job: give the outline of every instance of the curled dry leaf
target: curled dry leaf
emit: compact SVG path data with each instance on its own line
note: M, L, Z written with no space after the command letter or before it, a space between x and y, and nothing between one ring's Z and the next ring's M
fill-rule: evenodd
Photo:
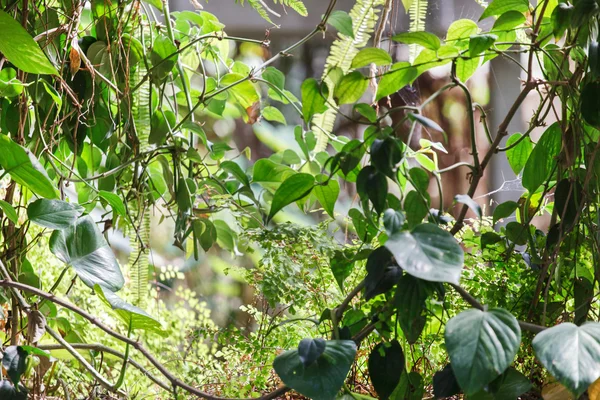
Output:
M46 320L43 314L39 310L34 310L29 314L28 321L28 326L27 331L28 337L31 343L37 343L46 332Z
M71 48L69 54L70 66L71 78L72 80L78 71L79 71L81 63L80 49L77 41L75 36L71 43Z

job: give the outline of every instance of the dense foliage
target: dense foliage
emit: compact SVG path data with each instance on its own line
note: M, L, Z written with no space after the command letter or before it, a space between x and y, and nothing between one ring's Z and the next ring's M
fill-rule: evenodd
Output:
M0 381L1 399L20 399L29 396L97 396L108 393L125 398L214 398L218 396L276 398L291 390L318 400L341 398L421 399L430 393L439 398L462 393L469 399L514 399L526 393L535 397L552 378L577 397L599 398L600 330L596 300L600 270L598 197L600 193L600 49L597 42L600 2L593 0L560 1L496 0L480 3L487 31L470 19L453 21L443 39L426 31L427 0L401 0L411 19L410 29L390 37L396 44L408 46L409 59L396 62L381 40L395 3L390 0L357 0L349 13L338 10L331 0L320 24L286 49L270 49L269 36L259 39L228 36L224 24L194 1L197 11L170 12L168 1L0 1L0 207L1 237L0 260L4 380ZM185 279L178 270L155 268L150 256L152 234L170 221L174 226L173 244L194 260L222 249L237 258L247 256L257 261L250 269L228 264L222 269L255 288L255 302L241 306L254 322L253 329L218 328L198 295L180 288L170 296L160 295L153 280L168 288ZM522 89L498 127L489 126L484 106L476 103L468 79L495 57L504 57L523 69ZM284 125L294 112L293 145L258 160L218 134L220 122L238 118L249 125L265 120ZM464 101L471 158L443 168L438 162L448 140L442 126L428 115L428 106L450 91ZM309 77L294 94L276 63L325 32L337 31L321 79ZM490 215L473 199L495 158L505 157L523 184L521 199L497 204ZM434 68L448 66L445 84L418 104L393 104L391 97ZM300 0L246 0L234 12L257 12L271 24L282 7L306 16L309 11ZM458 169L469 181L467 193L453 192L456 214L444 201L444 175ZM527 98L537 98L524 134L507 131ZM120 263L109 242L113 231L123 232L131 241L129 261ZM340 118L361 126L361 137L353 140L334 132ZM297 208L314 217L312 226L288 221L285 212ZM245 64L241 50L260 55L261 64ZM340 206L342 197L357 195L349 209ZM548 229L532 223L534 217L546 215ZM539 139L531 133L542 127Z

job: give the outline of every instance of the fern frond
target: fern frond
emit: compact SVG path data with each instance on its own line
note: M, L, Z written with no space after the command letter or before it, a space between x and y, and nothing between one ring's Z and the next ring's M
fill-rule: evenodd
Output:
M254 9L260 16L268 22L274 24L271 18L270 14L279 17L281 16L278 13L270 9L264 0L234 0L239 4L243 6L247 3L250 7ZM302 0L272 0L274 4L280 4L284 6L288 7L292 9L302 16L307 16L308 14L306 7Z
M410 23L410 32L425 31L425 23L427 12L428 4L428 0L413 0L411 4L409 9ZM415 59L417 54L418 46L413 44L409 48L409 55L411 63Z
M306 7L303 2L304 1L298 0L273 0L275 4L279 3L292 9L302 16L307 16L308 14Z
M329 72L334 68L340 68L345 75L351 70L351 63L354 57L362 47L366 46L373 32L378 19L379 7L385 3L385 0L357 0L349 14L353 22L354 39L338 32L338 38L331 46L329 55L326 60L325 69L322 79L329 88L329 102L333 103L333 88L334 84L329 76ZM337 115L337 111L330 108L325 113L314 116L312 125L313 131L317 137L317 145L315 151L323 151L326 147L334 125L335 119Z

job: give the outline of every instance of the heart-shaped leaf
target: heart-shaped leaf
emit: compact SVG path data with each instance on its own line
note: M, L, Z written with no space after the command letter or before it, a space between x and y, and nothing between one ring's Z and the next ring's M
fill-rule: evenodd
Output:
M405 358L402 348L396 339L390 343L380 343L374 347L369 356L368 365L369 374L373 385L380 399L385 400L389 398L400 381L401 376L405 368Z
M401 232L389 238L385 245L394 256L399 265L408 273L418 278L430 281L458 283L460 278L464 259L464 252L450 233L433 224L425 223L417 226L410 232Z
M18 393L15 387L10 381L6 380L2 380L0 383L0 398L4 400L27 400L28 395L27 390L23 387L19 387Z
M284 181L275 192L271 206L269 216L269 220L279 211L284 207L308 195L312 190L314 186L315 180L312 175L304 173L299 173L291 176Z
M80 278L86 285L92 288L97 284L113 291L118 291L125 283L119 265L113 252L94 222L89 215L78 219L76 223L67 229L63 230L55 230L50 237L50 250L63 262L73 267Z
M27 209L28 218L33 222L41 226L52 229L66 229L74 225L78 217L83 213L84 209L78 205L59 200L38 199L29 205Z
M318 359L324 351L326 346L326 341L321 338L311 339L313 338L307 338L302 340L299 344L298 349L298 354L305 367L308 367Z
M542 364L559 382L563 384L578 397L596 380L600 377L600 323L587 322L580 326L570 323L563 323L545 330L537 335L532 342L536 357Z
M350 340L333 340L326 342L325 350L317 360L309 366L305 366L300 357L297 349L287 351L275 358L273 365L274 369L285 384L305 396L317 400L333 400L341 388L353 362L356 354L356 344Z
M2 361L2 365L6 371L12 382L16 385L18 385L20 378L25 371L26 367L26 360L28 355L27 351L20 346L8 346L4 351Z
M446 326L445 337L446 346L455 376L462 389L469 395L477 392L505 371L512 362L518 350L521 340L521 332L518 322L514 316L504 309L493 309L486 311L471 309L461 313L449 320Z

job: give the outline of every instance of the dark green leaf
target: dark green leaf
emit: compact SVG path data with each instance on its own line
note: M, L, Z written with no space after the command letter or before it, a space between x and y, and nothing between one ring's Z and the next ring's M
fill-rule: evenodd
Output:
M354 39L354 35L352 18L351 18L346 11L336 10L331 13L327 22L331 25L338 30L338 32L346 36L348 36Z
M415 121L422 125L426 128L432 129L442 133L444 132L442 128L434 121L420 114L413 113L409 113L408 112L407 117L413 121Z
M392 40L402 43L409 44L415 44L431 50L436 50L440 48L441 42L439 38L435 35L431 33L424 31L420 31L416 32L408 32L397 34L392 37Z
M394 303L397 308L398 315L397 317L405 337L410 344L414 344L418 339L426 323L427 319L426 301L430 294L434 291L433 284L430 282L422 280L407 274L402 277L398 283Z
M436 399L450 397L460 393L461 389L456 380L451 364L447 364L442 370L435 373L433 377L433 391Z
M378 139L374 140L370 148L371 160L371 164L377 168L380 172L393 179L395 179L395 169L397 164L402 160L403 150L401 143L396 139L388 136L385 140Z
M312 175L304 173L298 173L287 178L276 191L273 198L269 215L269 220L279 211L284 207L307 196L313 189L315 182L314 178Z
M322 355L325 350L326 346L326 341L321 338L311 339L313 338L305 338L299 343L298 350L298 355L305 367L309 367L312 364Z
M417 69L413 67L407 62L400 62L394 64L381 78L378 84L376 98L378 100L384 97L395 93L415 79L418 75Z
M308 123L312 117L316 114L322 113L327 110L326 101L320 90L321 87L315 79L311 78L304 81L301 88L302 96L302 111L305 122Z
M494 224L501 219L506 218L510 216L518 209L519 205L516 201L507 201L500 204L495 208L493 215L493 222Z
M299 355L297 350L289 350L275 358L273 365L274 369L285 384L303 395L316 400L330 400L334 398L341 388L353 362L356 352L356 344L350 340L334 340L326 342L324 353L313 363L309 367L305 367Z
M561 383L574 393L577 398L595 381L600 377L600 323L587 322L579 327L571 323L563 323L543 331L535 336L532 343L536 356L545 368Z
M492 16L501 15L509 11L517 11L521 13L526 13L529 9L529 0L493 0L488 6L485 10L480 18L480 20L487 18Z
M429 186L430 179L428 173L421 168L415 167L409 170L409 175L413 184L415 189L422 194L426 194Z
M486 311L471 309L462 312L448 321L446 325L445 338L446 346L455 376L459 384L467 395L476 393L506 370L513 361L521 342L521 332L518 322L514 316L504 309L493 309Z
M543 134L531 153L523 170L523 175L522 184L530 193L534 193L549 177L557 165L557 158L562 146L562 133L559 121L549 127ZM600 98L596 93L596 98Z
M378 66L382 66L387 65L392 63L392 59L388 52L382 49L378 48L364 48L358 52L352 61L351 68L355 69L364 67L369 65L374 64Z
M55 230L50 237L50 249L60 260L74 268L77 274L84 283L91 288L97 284L112 291L117 291L124 285L124 279L117 261L113 252L94 222L90 216L85 216L78 219L76 223L67 229L63 230Z
M18 392L13 384L8 380L2 380L0 383L0 398L4 400L27 400L28 396L27 390L23 387L20 386Z
M400 266L408 273L418 278L430 281L447 282L458 284L463 266L464 256L463 250L450 233L433 224L426 223L417 226L410 232L402 232L389 238L385 245L391 252Z
M551 19L554 37L557 41L563 36L565 32L570 26L573 12L573 6L566 3L558 3L552 12Z
M414 226L421 223L428 213L429 207L426 201L423 197L423 194L419 194L418 192L413 190L408 193L405 199L404 206L404 210L408 221L410 226Z
M527 243L528 235L527 231L528 227L521 224L517 222L513 221L514 222L509 222L506 226L506 237L516 245L524 245Z
M2 365L7 372L7 374L10 378L14 385L18 385L22 375L25 371L26 367L26 361L28 354L21 346L8 346L4 351L2 361Z
M576 217L583 203L583 189L580 183L577 181L572 182L568 179L559 180L555 190L555 207L557 214L561 219L563 226L563 230L568 230L573 226Z
M318 183L314 188L313 191L319 202L323 207L330 217L335 218L334 213L334 208L338 198L340 191L339 184L337 180L330 178L326 184ZM324 183L327 178L323 176L322 179Z
M39 196L51 199L55 199L59 197L57 192L52 182L48 176L45 170L34 155L27 149L14 142L6 135L0 134L0 165L5 171L9 173L12 179L19 184L26 187Z
M502 241L502 237L497 234L498 233L492 232L484 232L481 237L480 242L482 249L485 249L487 246L495 244L501 241Z
M600 96L597 95L600 93L600 82L590 82L586 84L581 92L580 101L581 99L581 113L585 121L592 126L600 130Z
M163 110L158 110L153 113L151 124L151 131L148 140L149 144L155 144L159 145L163 144L166 140L167 135L176 125L176 115L172 111L168 110L162 111Z
M354 261L347 258L344 253L340 251L336 251L334 257L330 258L331 269L335 279L339 286L343 291L344 287L344 282L346 278L350 275L354 266Z
M491 47L498 38L498 36L493 34L480 34L478 35L474 35L470 37L469 46L469 56L473 57L477 56Z
M22 26L10 15L0 9L0 51L11 63L22 71L34 74L46 74L57 75L57 70L50 62L39 46Z
M29 205L27 209L28 218L33 222L41 226L53 229L66 229L74 225L78 217L83 213L84 209L78 205L59 200L38 199Z
M384 226L388 235L391 236L397 233L401 230L404 223L405 219L404 215L399 211L390 208L390 209L385 210L383 217Z
M506 154L509 164L516 176L523 170L532 151L533 146L529 137L522 138L522 133L515 133L509 137L506 143L507 147L510 146L520 140L518 144L508 150L507 150Z
M336 85L334 92L334 97L339 105L354 103L360 99L366 90L369 84L369 80L358 71L354 71L342 77Z
M357 184L356 182L357 191L363 200L367 199L371 201L377 213L383 212L385 208L388 189L387 179L385 175L381 173L371 166L367 166L361 170L357 178Z
M166 35L160 35L154 39L152 50L150 57L153 66L152 73L153 77L159 82L162 82L169 74L177 62L178 58L177 48L171 40Z
M476 202L469 196L466 194L460 194L455 196L455 201L465 204L481 219L482 215L481 206Z
M389 343L382 342L376 345L371 352L368 361L368 369L372 384L377 392L379 398L383 400L387 400L390 396L398 384L405 368L405 359L403 350L398 341L395 340Z

